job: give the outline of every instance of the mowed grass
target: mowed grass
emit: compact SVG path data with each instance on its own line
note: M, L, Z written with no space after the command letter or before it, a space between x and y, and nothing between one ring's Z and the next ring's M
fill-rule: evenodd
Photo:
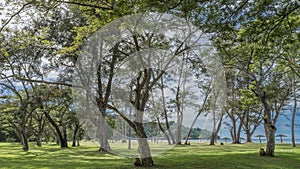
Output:
M260 147L265 147L265 144L259 144L249 143L237 145L230 144L211 146L206 143L192 143L192 145L186 146L177 146L165 152L154 157L154 161L155 165L152 169L218 169L231 168L246 169L296 169L300 168L300 147L293 148L287 144L276 144L276 157L263 157L259 156L258 151ZM32 142L30 152L23 152L20 145L16 143L0 143L0 168L14 168L18 169L22 168L26 169L35 168L49 168L53 169L66 168L72 169L76 168L99 169L125 169L144 168L142 167L133 167L133 158L124 157L111 154L97 152L98 146L90 142L82 142L82 146L78 147L73 147L65 149L60 149L58 145L52 144L44 144L43 147L35 147ZM127 154L134 153L136 152L132 150L128 152L127 148L127 144L121 143L111 143L111 146L119 151L127 152ZM150 143L153 150L160 150L164 143ZM134 144L133 146L134 150L138 146Z

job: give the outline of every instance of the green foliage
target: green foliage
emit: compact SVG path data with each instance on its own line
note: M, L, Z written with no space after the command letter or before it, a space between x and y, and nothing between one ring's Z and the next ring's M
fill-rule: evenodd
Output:
M289 98L290 79L300 76L300 58L299 51L300 33L299 29L300 23L299 3L294 0L262 0L244 1L222 0L217 1L199 0L176 1L158 0L137 0L133 1L123 0L102 0L98 1L86 0L70 0L66 1L50 0L18 1L6 0L6 4L1 3L0 9L8 9L6 18L2 19L1 25L6 25L5 29L1 28L0 37L0 66L1 72L0 77L1 87L10 88L11 97L0 98L7 101L0 104L1 124L5 131L1 128L0 137L10 138L12 129L7 129L8 124L17 124L23 120L22 125L26 125L26 130L33 127L27 135L32 135L31 130L37 129L37 119L41 118L44 111L48 110L56 123L72 126L79 123L73 111L61 111L70 107L72 98L69 89L54 90L42 85L38 86L29 81L35 79L45 79L50 72L59 70L60 76L54 81L69 82L79 52L86 40L95 32L114 20L126 15L144 12L161 12L172 13L185 18L193 23L206 32L213 33L212 41L225 67L237 71L233 76L237 80L233 80L233 88L228 96L228 109L235 109L236 116L247 110L252 113L259 108L260 99L255 92L260 89L271 106L272 110L279 110L278 104L282 101L286 102ZM208 73L200 58L196 58L191 61L194 75L201 78L203 73ZM163 41L164 37L155 37L154 39L157 48L166 48L169 43ZM155 122L146 128L152 137L156 133ZM129 47L121 46L119 50L128 54L136 52ZM107 116L108 124L116 128L118 122ZM191 137L195 138L199 136L200 131L194 130ZM40 99L48 107L44 110L40 108ZM140 44L148 39L140 34ZM120 63L124 60L123 56L118 58ZM27 82L16 78L27 78ZM203 91L210 87L203 85ZM14 18L7 26L10 17ZM112 136L112 130L107 134ZM22 89L17 85L23 84ZM172 100L177 105L178 101ZM105 76L109 73L105 70Z

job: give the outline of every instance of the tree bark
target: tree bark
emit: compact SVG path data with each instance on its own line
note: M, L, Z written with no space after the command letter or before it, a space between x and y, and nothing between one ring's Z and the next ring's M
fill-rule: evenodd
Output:
M274 125L268 125L268 128L267 126L268 131L267 134L268 132L267 138L268 138L266 150L266 156L275 156L275 134L276 128L272 127Z
M271 110L269 105L266 100L264 92L260 91L260 100L262 103L264 107L264 124L267 142L266 149L266 156L275 156L275 135L276 127L273 125L271 115Z
M155 111L156 121L157 119L158 130L162 131L165 136L167 139L169 145L172 145L171 140L167 132L163 127L160 121L160 117L157 111L158 110L156 106L156 104L154 100L153 93L152 95L153 107ZM168 121L167 117L168 118L166 114L167 113L166 111L164 95L163 88L164 87L160 87L162 92L162 94L163 100L162 98L163 106L163 110L166 123L166 127L168 128L169 126ZM163 86L163 80L161 85L162 86ZM157 137L156 141L159 139ZM157 134L155 135L157 136Z
M161 83L160 87L162 95L162 99L163 109L164 115L166 126L166 131L168 132L164 132L168 140L169 144L175 144L176 142L172 133L170 127L167 111L166 106L165 94L164 89L164 81L162 77L161 79ZM169 142L172 141L171 143ZM169 134L169 138L168 136Z
M220 120L217 127L216 126L216 122L214 122L214 126L210 141L210 145L215 145L215 142L217 138L217 134L219 131L220 130L223 118L223 114L221 114ZM214 119L215 121L215 118Z
M239 116L240 122L238 127L237 136L236 144L240 144L241 142L241 134L243 123L244 120L247 112L245 109L242 116Z
M295 77L292 81L292 83L293 97L294 103L292 115L291 124L291 129L292 143L292 147L296 147L295 138L295 117L297 109L297 101L296 90L296 86Z
M106 123L105 119L107 106L111 92L112 84L114 75L115 65L119 56L119 52L118 47L119 47L119 43L117 43L113 48L113 55L112 60L109 66L108 80L106 85L105 94L103 88L103 79L102 81L103 75L102 76L103 71L102 66L100 64L97 72L97 83L98 87L97 91L98 95L98 98L96 99L98 103L98 108L100 112L99 114L98 127L100 138L100 146L99 151L103 152L107 152L111 150L109 143L106 136ZM102 53L102 48L101 51Z
M183 144L187 145L188 143L189 138L191 133L192 133L193 129L193 127L195 124L198 118L202 111L200 113L199 111L196 117L195 117L191 125L185 140L185 143Z
M166 137L169 145L173 144L172 143L170 138L167 132L165 132L167 131L163 129L165 128L163 128L159 119L159 117L157 117L157 121L159 129L161 130Z
M205 108L205 106L207 103L208 98L210 94L210 90L209 90L205 93L205 97L201 107L198 112L191 125L187 135L186 138L185 143L183 144L188 144L188 140L193 129L193 127L195 124L198 118L204 110Z
M79 125L77 124L75 124L75 127L73 131L72 143L72 147L75 147L76 146L76 142L78 139L78 134L77 134L79 129Z
M21 140L22 144L23 148L22 146L23 151L28 151L29 150L28 139L26 134L24 130L22 128L20 132L21 136Z
M36 145L39 147L43 146L42 145L42 139L41 141L42 137L41 134L37 134L36 137Z
M135 122L136 129L136 133L138 138L137 139L139 147L138 149L141 156L142 165L145 166L152 166L154 165L150 149L147 138L146 134L144 130L143 124L138 122Z
M48 112L44 111L44 113L50 123L54 128L58 137L60 144L61 148L68 148L68 144L66 139L64 137L62 133L63 132L61 132L59 127L56 123L51 117Z
M176 142L176 143L180 145L181 144L182 134L181 135L182 127L182 123L183 119L181 118L183 118L181 110L178 110L177 115L177 131L176 129L177 134L176 137L177 135Z
M100 145L99 151L104 152L109 152L111 149L109 143L107 139L106 132L106 125L105 125L106 123L104 117L101 115L99 115L103 117L99 118L99 125Z

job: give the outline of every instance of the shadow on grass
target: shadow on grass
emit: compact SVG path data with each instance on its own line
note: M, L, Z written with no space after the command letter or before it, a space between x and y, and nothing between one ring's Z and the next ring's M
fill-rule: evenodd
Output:
M215 146L200 145L182 146L177 146L173 149L153 158L156 165L152 169L202 169L230 169L234 168L245 169L252 169L256 168L267 169L293 169L300 168L300 148L294 149L284 145L278 147L278 151L276 151L276 157L263 157L259 156L258 152L260 145L251 144L249 145L237 145ZM61 149L56 146L34 147L28 152L23 152L15 147L3 145L5 146L0 146L0 168L52 168L58 169L62 168L73 169L77 168L96 169L123 169L144 168L142 167L133 167L133 159L121 157L110 154L97 151L97 147L80 147Z

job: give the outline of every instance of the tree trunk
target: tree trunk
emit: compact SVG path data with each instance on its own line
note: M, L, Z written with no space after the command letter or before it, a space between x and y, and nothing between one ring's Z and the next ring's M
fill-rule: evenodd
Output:
M39 132L36 136L36 144L39 148L40 147L42 146L42 142L41 144L42 141L41 139L41 135Z
M80 140L81 139L77 138L77 146L80 146Z
M28 139L26 134L24 130L22 128L21 130L21 140L22 144L23 148L22 146L23 151L28 151L29 150Z
M154 165L151 153L150 148L148 143L146 134L144 130L143 124L141 123L136 122L135 124L136 126L137 139L139 147L138 149L141 156L142 165L147 167L152 166Z
M216 135L217 135L215 130L214 130L211 135L210 141L210 145L215 145Z
M193 127L196 122L198 118L201 113L202 112L198 112L198 113L194 119L191 125L185 140L185 143L183 144L187 145L188 143L189 138L192 131L193 131Z
M269 126L268 127L268 136L267 136L268 138L266 150L266 156L274 156L275 154L275 133L276 129L272 127L272 125L271 125Z
M217 127L216 129L216 122L214 122L214 126L210 141L210 145L215 145L215 142L217 138L217 134L219 131L221 127L223 116L223 114L221 114L221 117ZM215 121L215 118L214 119Z
M199 116L201 115L202 111L204 111L205 106L209 95L210 91L208 91L205 96L205 98L202 104L202 106L200 110L198 112L191 125L187 135L186 138L185 143L183 144L188 144L188 140L195 124Z
M78 139L78 134L77 134L79 129L79 125L77 124L75 124L75 127L73 132L72 143L72 147L75 147L76 145L76 140L78 140L77 137Z
M48 113L49 112L44 111L44 113L50 123L54 128L56 132L58 138L61 146L61 148L68 148L67 140L65 140L62 133L61 132L59 127L56 123L51 117Z
M163 109L164 115L166 126L166 132L164 132L168 140L168 143L171 144L175 144L176 142L170 128L168 116L166 107L166 103L164 89L164 81L162 77L161 79L161 87L160 87L162 95L162 99ZM171 141L173 142L170 142Z
M246 112L245 110L244 113L242 117L241 116L240 121L237 134L237 142L235 143L240 144L241 142L241 133L244 119Z
M210 141L210 145L215 145L215 141L216 131L216 116L215 118L216 114L215 116L215 111L213 111L213 131L211 135Z
M245 116L246 120L243 122L244 128L244 129L246 136L246 142L250 142L248 143L252 142L252 138L250 137L252 137L251 128L249 124L249 117L250 119L249 114L249 106L247 109L246 118ZM255 130L256 127L255 126L253 130Z
M164 130L158 117L157 118L158 126L159 128L163 133L166 137L169 145L173 144L171 142L171 140L167 132L165 131L167 130Z
M216 132L215 139L217 139L217 134L221 128L223 119L223 114L221 114L220 120L217 127Z
M169 136L167 132L163 127L161 123L159 118L160 118L157 112L158 111L155 111L155 114L157 122L158 130L160 130L162 133L163 131L163 133L167 139L169 145L171 145L172 144ZM167 117L168 119L167 115L163 115L165 116L166 125L167 129L169 127ZM153 105L154 110L156 110L157 110L155 103ZM166 114L166 109L164 106L163 110L164 108L164 114ZM163 96L164 97L163 90L164 89L160 89L162 90L162 98ZM153 103L154 101L153 95L152 94ZM163 98L163 102L164 102L164 98ZM165 104L162 105L165 106ZM157 137L157 132L156 135ZM157 138L156 141L158 140ZM152 139L151 142L153 141Z
M264 109L264 118L263 116L264 124L264 128L265 130L267 143L266 148L266 156L274 156L275 154L275 134L276 128L274 124L273 123L271 115L271 109L266 99L266 94L260 87L261 82L256 84L256 89L257 91L252 90L256 95L259 99Z
M235 144L237 143L237 138L236 125L236 120L233 114L233 118L232 116L233 120L232 119L233 124L232 122L233 127L232 125L233 135L233 139L232 143Z
M111 149L109 143L107 139L106 132L106 125L105 125L106 123L104 118L103 115L99 115L102 116L99 119L99 126L98 130L99 128L100 142L100 146L99 151L104 152L109 152Z
M128 133L128 137L129 135L128 140L128 149L130 150L132 145L131 144L131 127L129 124ZM132 115L132 110L130 107L129 112L129 117L133 116Z
M267 142L266 149L266 156L274 156L275 154L275 135L276 127L273 125L271 117L271 109L270 109L268 104L264 98L264 96L262 99L265 111L264 120L264 124Z
M46 144L48 144L49 140L49 138L46 134L45 139Z
M181 139L182 136L181 134L182 128L182 112L178 111L177 122L177 131L176 129L177 133L177 139L176 140L177 144L179 144L180 146L181 142L182 137Z
M129 133L128 142L128 149L131 150L131 128L129 126L129 128L128 135Z
M63 124L63 128L62 126L63 130L62 128L63 132L63 136L61 144L62 149L63 148L67 148L68 146L67 139L67 135L66 124Z
M247 142L251 143L252 141L252 137L251 139L252 135L250 132L246 132L246 138L247 136L246 141Z
M296 147L295 138L295 117L297 109L297 101L296 90L296 86L295 79L292 80L292 85L293 95L294 105L292 114L291 125L291 129L292 143L292 147Z

